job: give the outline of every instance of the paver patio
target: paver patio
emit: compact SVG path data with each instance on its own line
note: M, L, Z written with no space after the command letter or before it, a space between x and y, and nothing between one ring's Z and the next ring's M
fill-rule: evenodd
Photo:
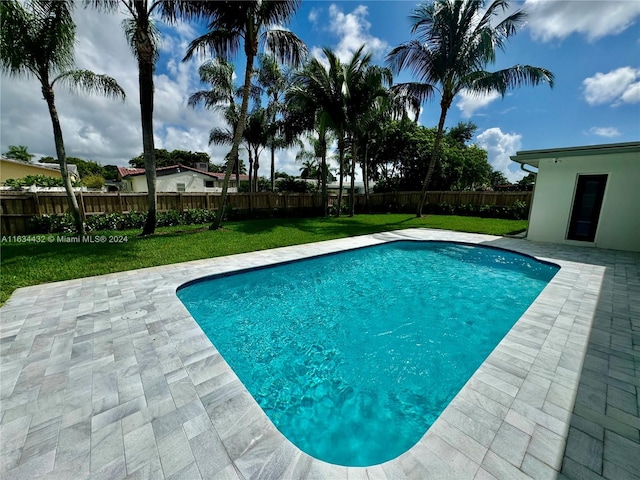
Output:
M0 311L0 475L1 479L69 478L300 479L447 479L591 478L640 479L640 254L535 243L524 240L426 229L410 229L125 272L18 289ZM199 277L406 238L430 240L448 240L502 247L560 264L560 271L416 445L394 460L364 469L326 464L301 452L277 431L175 295L177 286Z

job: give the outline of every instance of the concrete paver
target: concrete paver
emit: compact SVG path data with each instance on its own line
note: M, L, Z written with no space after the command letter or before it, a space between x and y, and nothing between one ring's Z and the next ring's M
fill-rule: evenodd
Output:
M3 479L36 478L253 478L330 479L523 478L619 478L640 479L637 460L640 456L640 254L536 243L518 239L423 229L411 229L131 271L18 289L0 311L0 475ZM178 299L175 292L180 285L197 278L401 239L453 241L511 249L561 266L559 272L415 446L397 458L376 466L360 468L329 465L300 451L277 431Z

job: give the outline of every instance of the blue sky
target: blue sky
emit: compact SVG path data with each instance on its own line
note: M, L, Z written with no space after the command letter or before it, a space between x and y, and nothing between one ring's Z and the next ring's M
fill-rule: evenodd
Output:
M640 140L640 2L609 0L527 0L512 3L512 8L525 8L529 14L527 24L510 42L493 67L499 69L519 63L545 67L555 74L556 86L523 87L510 92L503 98L460 95L450 109L446 126L451 127L459 121L473 121L478 127L474 142L487 150L491 164L515 181L523 175L509 159L515 151ZM124 39L121 26L122 15L109 15L79 8L75 15L78 28L77 65L116 77L129 96L125 103L94 97L72 95L63 90L56 92L68 154L109 164L123 165L142 152L139 120L136 64ZM331 47L345 60L364 42L372 52L377 63L384 64L385 53L400 43L411 39L409 15L417 3L406 1L305 1L288 27L306 43L311 53L317 55L321 47ZM203 59L180 63L186 46L199 32L195 25L162 26L163 42L156 73L155 137L158 148L206 151L220 164L228 148L207 145L209 128L223 124L217 113L186 108L188 95L201 88L197 76L197 68ZM55 150L46 106L34 81L17 81L3 77L0 92L0 148L3 153L9 145L28 145L30 151L39 155L53 155ZM419 120L423 126L435 127L439 113L438 97L424 104ZM295 163L295 150L277 152L276 169L297 174L301 165ZM395 77L398 82L413 80L409 73L403 72ZM268 175L266 152L262 160L261 175Z

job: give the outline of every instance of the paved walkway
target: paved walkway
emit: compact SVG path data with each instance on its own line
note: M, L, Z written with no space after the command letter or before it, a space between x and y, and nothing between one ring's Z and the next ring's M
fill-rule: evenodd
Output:
M525 240L421 229L411 229L106 275L25 288L16 291L0 311L0 476L3 480L42 478L61 479L178 478L191 479L312 479L475 479L576 478L640 479L639 397L640 379L640 254L532 243ZM348 468L323 463L301 452L276 430L174 294L182 283L208 275L389 241L403 238L457 241L503 247L543 258L561 266L561 270L449 405L417 445L394 460L368 468Z

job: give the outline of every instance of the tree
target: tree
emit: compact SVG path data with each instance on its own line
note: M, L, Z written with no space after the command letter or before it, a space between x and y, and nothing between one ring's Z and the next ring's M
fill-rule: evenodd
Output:
M256 192L258 185L258 177L259 161L261 152L270 143L269 127L268 123L269 119L267 110L258 106L250 114L247 119L247 124L243 133L243 138L246 144L249 160L250 192Z
M434 147L423 183L421 197L417 210L417 216L421 216L430 180L440 155L446 115L456 95L465 89L478 94L496 92L504 96L508 90L523 85L535 85L546 83L553 87L553 74L546 69L525 65L517 65L493 72L486 71L487 66L496 62L496 50L504 50L507 40L515 34L524 21L525 13L519 10L492 25L492 21L500 14L504 14L509 6L507 0L493 0L485 10L485 1L469 0L436 0L432 3L420 5L412 12L412 33L416 33L418 38L395 47L386 57L394 72L409 69L418 77L419 82L403 84L406 89L421 88L421 98L428 99L438 90L441 97L440 104L441 110Z
M310 138L313 148L313 155L320 159L320 166L321 178L320 187L323 206L324 216L328 216L328 204L327 185L329 170L327 164L327 146L334 140L329 138L329 129L333 122L329 113L328 105L324 101L327 97L328 90L322 87L326 80L322 73L324 69L319 62L311 60L298 75L297 73L285 95L287 107L283 121L285 136L290 142L305 132L315 132L316 136Z
M254 60L258 53L260 42L264 43L279 61L297 66L306 54L304 43L292 32L281 28L295 12L302 0L275 0L271 1L253 0L240 1L197 2L202 12L208 20L208 32L192 41L183 61L190 59L196 52L203 53L210 52L216 57L226 59L235 57L242 41L246 60L242 100L230 153L227 156L227 167L223 183L220 206L215 219L210 229L219 229L225 207L228 186L233 165L238 162L238 153L247 118L251 91L251 79L254 67Z
M210 155L205 152L195 152L180 150L174 150L170 152L165 149L155 149L156 165L158 167L163 167L181 164L186 166L195 167L199 164L203 163L208 165L211 170ZM135 168L144 168L144 154L142 154L129 160L128 164Z
M333 131L336 137L338 150L339 173L338 216L341 209L344 175L346 144L347 116L345 100L345 67L332 49L324 48L323 53L328 64L328 69L316 58L312 58L304 68L294 76L294 84L287 94L287 102L292 109L315 123L322 145L320 149L326 152L326 138L328 130ZM321 169L326 170L326 157ZM322 197L326 196L325 189Z
M96 93L115 98L125 98L125 93L113 78L84 70L73 69L74 62L75 27L71 11L73 5L71 1L29 1L24 4L16 0L0 2L1 31L0 61L3 72L16 77L35 77L40 83L43 96L47 104L52 123L57 156L68 201L74 220L76 230L79 234L84 233L84 224L69 175L62 131L55 102L54 87L56 83L65 84L70 88L91 93Z
M494 189L500 185L506 185L510 184L510 183L506 176L501 172L494 169L489 175L489 183L492 189Z
M405 118L401 120L389 120L380 124L380 132L376 132L376 138L369 150L373 180L377 180L376 191L407 191L421 189L421 179L425 176L428 166L424 159L430 158L434 147L437 130L421 126ZM441 158L434 170L430 184L434 190L471 190L488 183L491 167L487 159L487 152L474 145L468 145L461 140L460 132L457 127L447 131L443 138L441 146ZM473 129L475 125L465 124Z
M163 19L173 22L179 14L188 17L194 17L200 14L200 2L193 2L173 0L84 0L85 5L91 4L97 8L116 12L121 4L129 15L123 22L124 32L138 64L139 95L144 163L148 194L148 210L146 219L141 235L152 235L155 231L157 216L156 174L156 163L153 130L154 86L153 74L158 57L159 31L155 25L152 17L158 11Z
M107 169L95 161L87 160L75 157L67 157L66 160L68 165L76 165L80 178L92 175L98 175L106 178L110 178L108 174L109 173ZM60 164L56 158L50 156L46 156L39 159L39 163L47 163Z
M351 155L352 159L350 175L351 179L350 200L350 215L353 216L355 212L355 168L356 162L360 162L363 169L363 178L365 186L365 192L368 204L368 181L366 167L366 153L364 158L360 156L359 144L365 143L367 135L367 129L371 127L371 123L377 116L379 103L389 95L388 88L392 82L392 74L389 69L370 64L371 60L371 54L363 54L364 44L355 52L351 61L346 65L345 78L346 91L345 106L348 127L351 139Z
M210 133L209 146L213 143L218 145L227 144L232 146L234 137L238 122L239 112L236 99L242 97L242 87L238 87L234 82L234 65L223 59L214 59L203 63L199 68L199 75L201 83L209 84L211 88L207 90L201 90L194 93L189 97L188 105L194 109L201 104L206 108L222 113L231 129L225 129L216 126ZM250 98L255 102L259 101L261 90L258 86L251 84L250 91ZM235 163L231 171L236 174L236 182L239 187L239 178L240 170Z
M260 68L258 70L258 83L263 88L269 99L267 109L270 121L269 138L269 144L271 159L270 180L271 178L271 190L275 191L275 152L276 148L287 145L283 138L278 135L281 128L280 122L277 122L277 117L285 110L284 95L292 80L292 70L282 68L273 55L261 54L259 57Z
M11 159L19 160L20 161L29 163L34 156L28 152L28 147L21 145L17 146L13 145L9 145L8 151L3 154L6 158Z

